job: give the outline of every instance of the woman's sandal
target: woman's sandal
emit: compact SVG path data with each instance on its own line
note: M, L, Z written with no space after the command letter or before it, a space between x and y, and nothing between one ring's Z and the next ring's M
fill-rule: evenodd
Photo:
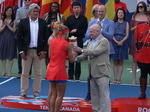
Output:
M136 85L136 82L133 81L131 84L134 85Z
M116 84L118 81L116 80L115 79L112 83Z
M118 79L117 84L121 84L121 81L119 80Z

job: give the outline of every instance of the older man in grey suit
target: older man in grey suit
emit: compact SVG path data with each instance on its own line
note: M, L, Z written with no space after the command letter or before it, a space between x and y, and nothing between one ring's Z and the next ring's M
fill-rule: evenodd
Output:
M94 112L111 112L110 93L109 89L110 73L111 70L110 65L109 57L110 49L110 45L107 39L101 35L101 27L97 24L95 24L91 26L89 30L90 30L90 36L92 40L87 46L87 49L83 49L79 47L74 47L74 51L81 52L83 53L81 55L77 57L77 61L79 62L88 59L88 66L90 77L91 98L92 104L92 108Z
M23 19L29 17L29 7L31 3L31 0L23 0L24 6L19 8L17 11L16 15L16 19L15 19L17 27L18 27L18 25L21 19ZM20 78L22 73L22 64L21 66L22 62L21 59L22 61L20 54L18 54L18 74L17 78ZM30 73L30 78L31 76L31 69L29 75Z
M102 27L101 30L101 34L109 41L110 45L110 58L112 54L115 54L115 52L111 41L114 35L114 23L113 21L106 18L105 17L107 10L105 6L104 5L100 5L98 9L99 18L91 21L90 22L88 26L88 28L86 32L85 36L87 39L90 38L89 28L94 24L98 24ZM88 101L91 99L90 96L90 92L89 81L89 77L88 79L88 92L86 97L85 100Z

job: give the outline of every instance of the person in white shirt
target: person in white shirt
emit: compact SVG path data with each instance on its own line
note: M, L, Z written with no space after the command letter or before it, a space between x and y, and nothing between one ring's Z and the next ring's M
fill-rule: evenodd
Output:
M34 71L33 93L33 94L35 98L39 98L39 94L41 89L41 83L42 73L41 75L42 69L42 62L45 57L47 50L48 46L47 44L48 36L48 32L46 22L45 20L38 18L40 7L36 4L31 4L29 7L29 14L30 14L29 18L22 19L19 24L17 34L17 39L18 49L22 59L22 68L21 87L21 93L20 97L23 98L28 94L28 88L29 80L28 76L30 69L32 63L33 63Z

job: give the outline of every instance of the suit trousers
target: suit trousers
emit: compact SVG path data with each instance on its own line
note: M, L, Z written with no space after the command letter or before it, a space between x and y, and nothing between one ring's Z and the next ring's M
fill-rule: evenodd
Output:
M74 79L75 77L75 80L80 80L81 70L81 63L74 62L72 63L69 62L69 70L68 68L69 79ZM74 66L75 66L75 67L74 68Z
M21 93L25 94L26 96L28 93L29 77L29 73L32 63L33 65L34 71L34 75L33 88L34 92L33 90L33 94L38 93L41 91L41 87L42 71L42 64L43 60L44 59L40 60L37 54L37 50L35 49L29 49L27 53L27 60L22 59L22 70L21 85Z
M18 55L18 74L22 74L22 59L19 53ZM32 65L30 69L29 75L31 75L32 69Z
M98 78L91 77L90 84L91 92L91 96L92 108L93 112L111 112L111 108L110 95L110 90L109 86L110 78L106 77Z

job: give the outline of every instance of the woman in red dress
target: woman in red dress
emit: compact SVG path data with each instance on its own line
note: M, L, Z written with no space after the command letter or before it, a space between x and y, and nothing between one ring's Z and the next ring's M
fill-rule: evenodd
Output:
M66 70L66 59L67 55L70 62L74 62L75 58L77 55L77 53L74 53L73 55L72 51L73 45L66 41L67 40L68 40L69 31L67 27L64 25L60 25L59 27L60 33L59 31L59 36L56 38L51 40L49 44L50 54L50 60L51 60L47 67L46 78L47 79L50 81L50 90L48 96L48 100L49 112L59 112L60 106L61 106L64 95L66 88L66 83L68 79L68 76Z

